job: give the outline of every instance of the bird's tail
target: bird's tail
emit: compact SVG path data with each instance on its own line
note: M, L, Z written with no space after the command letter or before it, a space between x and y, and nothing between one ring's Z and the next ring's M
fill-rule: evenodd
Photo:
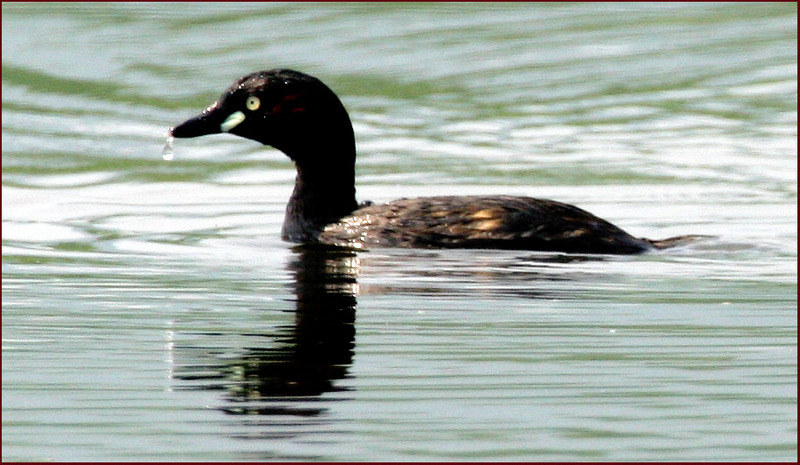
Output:
M716 236L702 235L684 235L658 240L645 239L657 249L665 249L680 246L691 244L701 240L713 238Z

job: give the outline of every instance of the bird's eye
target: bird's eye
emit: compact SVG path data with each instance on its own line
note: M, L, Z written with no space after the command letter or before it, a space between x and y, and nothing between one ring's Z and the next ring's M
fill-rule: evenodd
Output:
M260 106L260 100L258 97L254 96L249 96L246 101L246 108L251 111L253 111L257 110Z

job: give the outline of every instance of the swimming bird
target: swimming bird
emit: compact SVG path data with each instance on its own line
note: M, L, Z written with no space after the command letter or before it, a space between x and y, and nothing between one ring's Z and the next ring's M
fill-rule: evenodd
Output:
M638 238L580 208L556 201L519 196L440 196L402 199L383 204L357 203L355 181L356 149L354 131L347 110L334 92L317 78L290 69L275 69L251 73L236 80L218 99L198 115L170 128L168 135L175 138L190 138L221 133L227 133L253 140L280 150L294 162L297 172L294 188L287 205L281 236L286 241L307 244L326 244L359 249L385 247L510 249L599 254L634 254L690 242L700 236L682 236L661 240Z

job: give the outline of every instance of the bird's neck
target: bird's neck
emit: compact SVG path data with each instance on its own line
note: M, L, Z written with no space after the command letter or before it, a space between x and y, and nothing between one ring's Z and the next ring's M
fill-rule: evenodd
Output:
M342 153L316 154L312 157L301 155L294 158L297 168L297 173L294 189L287 206L282 235L283 239L294 242L313 242L326 225L330 224L351 213L357 208L355 193L355 149L354 144ZM314 160L314 163L302 163L307 160Z

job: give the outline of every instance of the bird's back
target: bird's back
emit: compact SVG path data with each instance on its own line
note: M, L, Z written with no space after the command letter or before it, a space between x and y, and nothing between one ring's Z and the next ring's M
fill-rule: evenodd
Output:
M440 196L397 200L386 204L364 206L338 221L327 226L319 236L319 241L323 243L361 248L390 247L515 249L585 253L638 253L654 247L650 241L633 237L614 225L579 208L555 201L515 196Z

